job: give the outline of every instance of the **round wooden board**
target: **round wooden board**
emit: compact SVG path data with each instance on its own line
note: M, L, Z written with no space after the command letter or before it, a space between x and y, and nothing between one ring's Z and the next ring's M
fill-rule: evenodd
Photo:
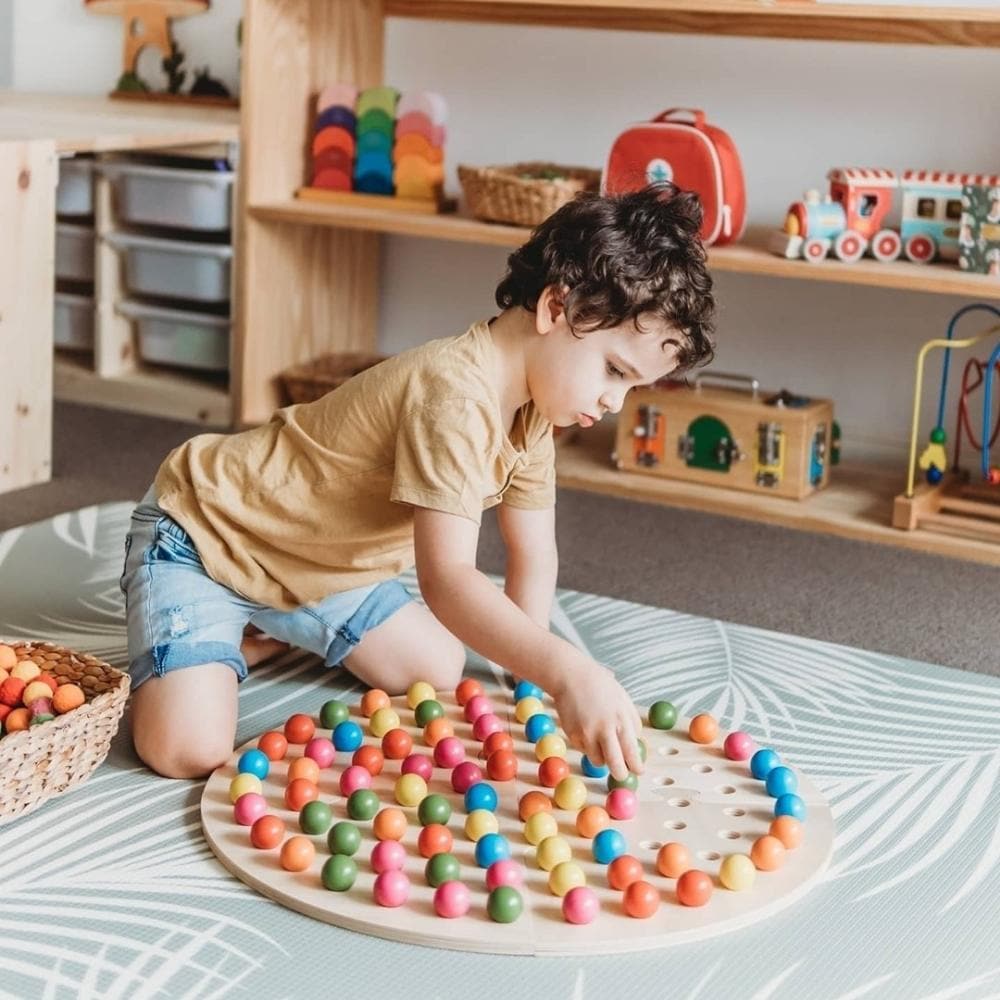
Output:
M375 904L369 856L375 841L370 822L357 822L364 838L357 854L358 876L353 888L343 894L324 889L319 872L329 855L325 835L312 837L318 851L313 865L306 872L289 873L279 865L279 849L257 850L249 842L249 828L236 824L228 791L241 753L257 744L251 739L208 779L200 805L206 840L229 871L266 896L304 914L350 929L408 943L476 952L553 955L625 953L712 937L764 919L800 899L819 878L833 854L834 825L827 801L798 769L799 791L808 808L803 845L788 854L780 871L758 873L752 890L738 893L723 889L717 877L722 858L729 853L748 853L754 840L768 831L774 801L750 774L748 762L730 762L721 751L722 735L713 746L696 745L687 736L687 719L680 719L673 731L643 730L649 753L638 791L640 807L635 819L614 823L643 865L646 879L661 890L662 905L651 919L632 919L622 910L621 893L607 887L606 868L593 860L589 841L575 833L575 812L556 809L554 814L602 907L590 925L571 925L562 918L561 901L547 889L548 874L534 863L535 849L524 839L517 803L527 790L540 788L533 745L526 741L505 692L488 691L499 716L507 721L520 765L517 780L491 783L498 792L500 830L510 841L513 857L525 865L524 912L513 924L497 924L487 916L485 872L474 863L474 845L464 834L465 811L462 797L451 789L449 770L436 767L428 791L445 794L454 806L450 823L463 880L472 892L472 909L459 919L438 918L416 843L420 827L416 808L404 808L410 823L402 842L408 853L404 870L412 882L408 902L395 909ZM716 889L706 906L689 909L675 900L674 882L655 871L658 846L670 839L687 844L698 867L712 876ZM284 760L274 763L263 787L270 811L285 820L287 837L300 833L297 814L285 808L283 796L288 765L305 747L291 744ZM347 818L345 798L339 794L339 778L351 755L339 752L335 764L321 773L320 798L332 806L335 822ZM481 750L451 693L438 697L473 760ZM401 763L389 760L372 785L384 806L394 805L393 788ZM414 752L431 753L403 697L392 699L403 726L414 736ZM606 780L589 778L588 804L605 804ZM368 731L367 721L353 705L350 716L362 726L366 742L379 743ZM570 750L571 773L579 774L580 753Z

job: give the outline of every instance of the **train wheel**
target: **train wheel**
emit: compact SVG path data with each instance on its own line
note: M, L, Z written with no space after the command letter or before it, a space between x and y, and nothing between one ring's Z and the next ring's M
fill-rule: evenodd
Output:
M929 235L922 233L910 237L905 243L905 254L910 261L917 263L927 263L934 259L937 249L935 240Z
M855 263L863 256L867 244L864 237L852 230L845 230L836 237L833 247L834 253L837 258L847 263Z
M811 263L818 263L825 260L830 244L829 240L817 237L806 240L803 246L803 258Z
M871 250L873 257L880 262L892 262L898 258L902 249L902 242L898 233L893 230L887 229L877 232L872 241Z

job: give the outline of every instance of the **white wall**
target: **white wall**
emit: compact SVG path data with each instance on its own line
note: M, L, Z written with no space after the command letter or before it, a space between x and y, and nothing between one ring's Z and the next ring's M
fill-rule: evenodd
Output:
M1000 172L1000 106L995 99L1000 59L992 50L727 38L391 20L387 32L386 81L400 88L437 89L449 101L448 184L457 193L454 165L534 158L600 166L616 133L626 124L672 106L698 106L733 136L744 161L752 223L778 224L787 205L807 187L821 186L827 169L840 164ZM943 334L948 318L966 299L719 273L718 370L753 372L767 387L834 397L848 453L900 452L908 436L915 354L920 342ZM381 339L383 348L394 351L465 327L471 320L491 313L493 289L505 266L503 250L394 237L384 239ZM77 0L15 0L14 85L20 89L103 93L113 84L120 66L120 21L86 14ZM240 0L215 0L208 14L177 23L177 35L191 68L206 63L231 86L238 73L234 36ZM142 62L141 70L152 77L156 59ZM933 413L933 386L924 409ZM970 318L965 333L978 328Z
M12 61L13 35L13 7L6 4L0 4L0 88L11 86L13 78Z

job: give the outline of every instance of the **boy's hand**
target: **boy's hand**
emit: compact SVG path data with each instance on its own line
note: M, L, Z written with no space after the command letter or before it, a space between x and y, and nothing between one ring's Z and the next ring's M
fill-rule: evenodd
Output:
M588 658L582 658L583 662L562 674L562 684L552 693L563 729L571 744L584 751L592 763L598 766L607 764L613 777L622 781L629 771L638 774L642 772L642 762L637 741L642 729L642 720L632 701L609 669Z

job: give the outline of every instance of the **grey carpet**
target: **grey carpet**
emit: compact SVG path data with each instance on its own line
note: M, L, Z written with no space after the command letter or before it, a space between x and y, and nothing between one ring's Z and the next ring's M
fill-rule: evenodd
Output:
M564 490L558 502L558 537L561 561L560 586L989 674L1000 674L1000 631L996 606L1000 573L997 568L761 524ZM0 496L0 530L46 518L56 513L106 501L139 498L168 450L202 429L192 425L72 404L55 404L53 482ZM503 550L493 517L486 516L480 542L480 566L489 572L503 572Z

